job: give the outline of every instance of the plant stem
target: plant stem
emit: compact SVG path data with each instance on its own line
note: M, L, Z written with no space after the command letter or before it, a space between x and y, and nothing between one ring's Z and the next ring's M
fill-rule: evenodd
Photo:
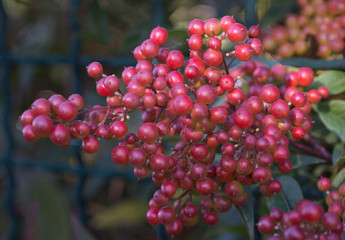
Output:
M317 157L324 160L326 161L324 162L331 163L332 161L331 157L326 157L326 156L315 149L305 145L299 142L297 142L291 139L289 139L289 144L294 147L299 149L309 154Z
M309 142L321 153L326 157L324 158L331 159L332 159L332 156L326 148L321 145L318 141L308 134L305 134L304 139L308 142Z

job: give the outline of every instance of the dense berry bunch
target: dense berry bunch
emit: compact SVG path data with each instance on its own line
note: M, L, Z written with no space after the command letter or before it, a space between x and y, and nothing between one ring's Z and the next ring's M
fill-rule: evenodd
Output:
M267 51L279 58L286 58L294 56L304 56L320 58L326 58L343 57L345 45L345 0L299 0L297 2L300 8L300 14L291 14L287 16L283 25L280 25L268 30L263 33L262 40L263 45Z
M99 145L98 139L120 139L119 144L112 150L111 158L115 164L131 163L134 167L134 174L139 178L149 177L150 172L153 183L160 187L154 194L149 204L147 219L151 225L164 224L168 232L173 235L182 231L183 226L189 227L198 223L199 211L192 198L195 194L203 196L200 205L203 220L210 226L218 221L217 212L226 212L234 205L239 207L246 203L248 197L242 185L260 184L260 192L266 196L271 196L281 191L281 183L272 177L271 166L277 166L279 170L285 173L289 172L292 166L289 160L288 137L291 131L294 139L300 139L312 128L312 121L308 115L310 111L310 102L316 103L328 95L328 89L322 87L317 90L311 90L306 94L303 89L313 83L314 73L310 68L302 68L295 72L287 72L285 67L279 65L269 68L261 63L250 60L253 56L261 54L262 46L259 39L260 29L257 25L247 29L227 15L220 20L212 18L205 21L193 20L188 24L190 56L187 62L180 51L162 47L168 39L168 32L159 26L151 31L150 38L134 49L133 53L137 61L136 66L127 67L123 70L121 79L113 75L104 75L101 63L93 62L87 68L88 75L96 79L96 90L99 95L106 97L107 106L94 106L77 113L84 105L83 100L79 95L73 95L66 100L61 95L54 95L47 100L41 99L34 102L31 109L24 112L21 117L24 138L32 142L38 137L50 137L54 144L67 146L71 138L83 141L83 150L88 153L97 152ZM142 124L137 130L129 129L126 123L130 113L136 110L142 111ZM171 136L179 136L180 140L171 150L166 151L162 144L165 138ZM229 52L223 53L222 44L228 40L236 46ZM246 62L238 67L229 69L235 58ZM78 114L85 114L85 119L72 122ZM122 92L120 86L121 80L126 86L126 91ZM220 151L219 158L215 153Z
M342 234L344 230L345 214L344 210L345 204L345 184L342 184L337 190L329 191L331 187L331 181L327 178L321 178L318 183L318 188L327 193L326 202L328 205L328 210L324 211L322 207L318 204L309 200L303 199L296 204L296 209L288 212L283 212L279 209L272 209L269 215L263 216L259 221L257 225L258 229L262 234L273 235L273 236L266 239L273 240L278 240L282 239L287 240L302 240L306 239L333 240L338 240L342 239Z
M345 220L345 183L341 184L337 189L331 190L331 182L329 178L323 177L318 182L317 186L319 190L325 192L326 196L325 201L328 206L328 212L332 213L343 219L344 222Z

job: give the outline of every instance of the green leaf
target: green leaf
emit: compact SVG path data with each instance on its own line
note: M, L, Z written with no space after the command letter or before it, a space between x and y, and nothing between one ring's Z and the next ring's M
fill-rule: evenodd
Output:
M318 114L321 120L327 128L335 133L338 137L342 139L343 142L345 142L345 101L343 100L333 100L326 102L322 102L318 104L313 104L313 108Z
M344 147L344 143L342 142L335 144L332 154L332 162L334 167L340 166L339 162L342 162L342 159L345 159Z
M329 88L332 95L341 93L345 91L345 72L341 71L331 70L323 73L316 77L315 78L313 83L310 87L311 89L315 89L321 86L325 86Z
M249 235L249 239L252 240L254 240L254 221L255 223L254 216L254 204L253 200L252 191L251 187L244 187L244 190L247 192L248 196L248 200L246 204L244 206L240 207L236 207L244 223L246 228Z
M281 182L282 186L282 191L279 193L275 195L270 198L266 197L267 204L269 209L278 208L282 210L283 211L288 211L292 210L296 208L296 203L303 199L303 195L300 186L297 181L293 178L289 176L286 175L276 178Z
M323 163L326 162L322 159L315 157L307 155L296 154L292 154L290 157L290 160L292 164L294 169L299 168L303 166L307 166L313 164Z
M125 200L120 202L101 211L94 216L91 220L91 224L94 228L99 230L102 229L116 228L126 226L132 226L140 223L144 221L147 208L147 205L133 200Z
M340 186L341 184L345 182L345 168L344 168L336 174L332 181L332 186L336 188Z

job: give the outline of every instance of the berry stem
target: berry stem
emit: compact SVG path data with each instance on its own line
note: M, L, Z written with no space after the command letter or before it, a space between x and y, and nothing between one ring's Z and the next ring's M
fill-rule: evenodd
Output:
M236 56L234 56L231 60L227 66L226 70L227 69L228 70L229 69L231 65L234 61L236 58ZM228 74L229 74L229 73L228 72Z
M331 157L326 157L326 156L315 149L305 145L299 142L297 142L291 139L289 139L289 143L292 144L290 145L301 150L309 154L317 157L324 160L326 161L324 162L331 163L332 161Z
M161 115L165 109L165 107L161 107L159 112L156 118L154 123L156 124L158 122Z
M324 158L331 159L332 159L332 157L328 150L319 143L318 141L308 134L305 134L304 139L308 142L309 142L321 153L326 157Z

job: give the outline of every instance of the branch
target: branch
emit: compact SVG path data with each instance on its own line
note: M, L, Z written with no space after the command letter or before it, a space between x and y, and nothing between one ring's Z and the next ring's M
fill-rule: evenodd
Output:
M308 134L305 134L304 139L312 144L316 149L317 150L325 156L325 158L330 159L332 159L332 156L330 152L324 147L315 139Z
M302 143L295 141L291 139L289 139L289 144L294 147L303 151L309 154L317 157L321 159L325 160L325 162L330 163L332 162L331 156L330 158L325 156L321 153L315 149L305 145Z

